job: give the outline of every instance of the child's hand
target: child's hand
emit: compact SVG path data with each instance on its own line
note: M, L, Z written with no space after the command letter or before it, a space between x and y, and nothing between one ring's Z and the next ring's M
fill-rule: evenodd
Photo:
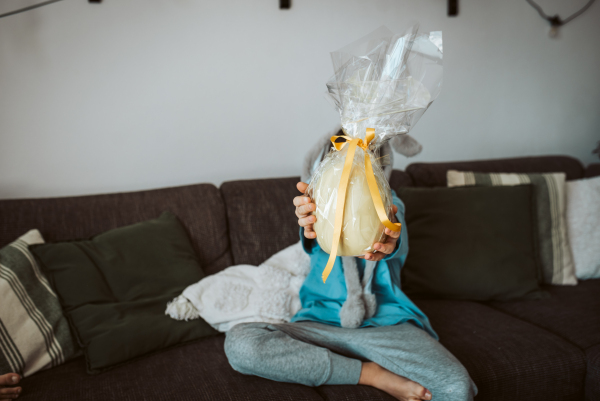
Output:
M399 231L396 232L389 229L390 228L385 228L385 232L386 236L382 242L375 243L373 247L377 252L369 252L365 254L357 257L373 261L380 261L389 254L393 252L396 246L397 241L400 236L401 232ZM393 222L396 220L395 215L398 210L396 205L392 205L392 209L394 216Z
M316 234L313 225L316 220L316 216L310 214L316 210L316 206L308 196L296 196L293 202L296 207L295 213L298 218L298 224L302 227L304 227L304 234L306 238L312 239L316 238ZM304 194L308 186L309 185L303 182L298 182L297 189Z

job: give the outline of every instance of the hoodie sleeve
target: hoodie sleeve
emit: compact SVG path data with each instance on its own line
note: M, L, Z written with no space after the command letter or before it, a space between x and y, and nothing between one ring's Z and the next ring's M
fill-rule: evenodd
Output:
M382 259L383 260L388 260L396 258L401 258L406 256L408 252L408 238L406 229L405 214L405 207L403 203L397 195L393 189L392 191L392 201L394 205L396 205L398 209L395 216L400 224L401 222L401 234L397 241L396 246L393 252Z
M319 246L318 245L317 241L314 239L310 239L305 237L304 232L304 227L300 227L299 233L302 246L304 250L308 255L312 255L315 251L315 248Z

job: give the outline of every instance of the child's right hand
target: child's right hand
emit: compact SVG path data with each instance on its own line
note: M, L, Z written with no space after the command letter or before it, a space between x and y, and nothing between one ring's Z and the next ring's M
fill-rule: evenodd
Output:
M316 238L316 234L313 225L316 221L316 217L310 213L316 210L316 206L308 196L296 196L293 202L296 207L295 213L298 218L298 224L302 227L304 227L304 234L306 238L312 239ZM298 181L297 188L301 193L305 194L308 184Z

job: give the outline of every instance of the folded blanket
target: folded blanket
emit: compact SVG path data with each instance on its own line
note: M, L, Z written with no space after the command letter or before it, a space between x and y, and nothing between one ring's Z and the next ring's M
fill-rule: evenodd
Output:
M304 251L300 242L273 255L259 266L245 265L232 266L218 273L206 277L185 289L182 294L167 304L166 314L177 320L187 320L201 317L218 331L225 332L238 323L249 322L286 323L301 309L299 291L310 269L310 258Z

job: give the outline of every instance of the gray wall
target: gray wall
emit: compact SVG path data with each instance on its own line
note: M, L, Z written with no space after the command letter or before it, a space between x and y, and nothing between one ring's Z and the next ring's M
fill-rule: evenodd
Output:
M447 18L445 0L294 0L292 10L280 11L277 0L107 0L99 6L83 0L67 0L38 10L0 20L0 198L56 196L120 191L247 178L299 175L303 155L315 139L336 128L338 115L324 98L325 82L333 72L328 54L384 24L396 31L417 19L427 29L444 31L445 72L442 94L411 133L425 146L422 154L410 161L438 161L566 153L588 163L598 160L590 153L600 138L600 45L600 4L594 4L588 12L565 27L557 40L547 37L548 26L524 0L460 0L460 17ZM538 0L549 12L566 16L587 1ZM0 2L2 12L34 1L8 0ZM403 168L410 160L397 156L396 168Z

